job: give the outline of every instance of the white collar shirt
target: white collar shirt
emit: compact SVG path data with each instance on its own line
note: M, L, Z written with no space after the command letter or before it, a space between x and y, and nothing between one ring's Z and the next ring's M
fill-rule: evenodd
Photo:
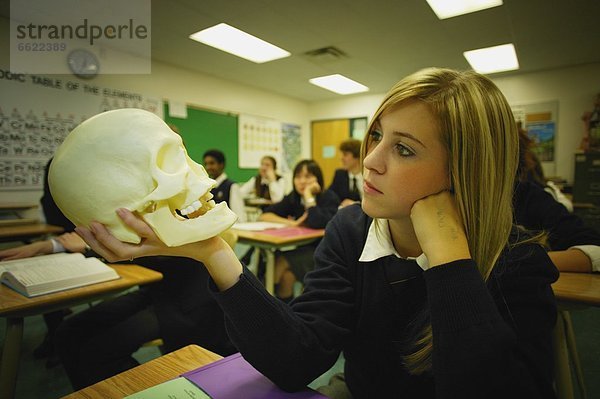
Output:
M371 262L386 256L393 255L400 259L416 260L417 264L424 270L428 270L429 266L428 259L424 253L415 258L413 257L403 258L396 250L393 244L389 227L388 219L373 219L368 231L366 241L359 259L360 262Z

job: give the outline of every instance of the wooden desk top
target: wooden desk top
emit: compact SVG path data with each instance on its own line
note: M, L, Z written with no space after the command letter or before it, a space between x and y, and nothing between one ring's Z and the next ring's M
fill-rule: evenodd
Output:
M191 345L165 355L95 384L64 397L66 399L92 399L101 398L105 399L120 398L143 390L177 377L186 372L200 367L222 358L221 356L196 345Z
M120 279L85 286L30 298L24 296L0 283L0 317L24 317L48 312L54 310L72 306L105 297L111 293L116 293L135 286L159 281L163 278L161 273L136 265L111 265L121 277Z
M562 272L557 282L552 285L557 300L561 301L594 306L600 306L600 274L594 273L574 273Z
M8 239L13 239L17 241L23 238L41 236L48 234L53 234L62 233L64 229L62 227L39 223L32 223L30 224L25 224L2 226L0 228L0 239L5 241Z
M274 229L273 232L285 230L285 235L274 235L270 234L265 231L251 231L231 229L238 237L238 241L251 244L256 243L260 243L269 245L278 246L298 244L302 242L315 240L324 236L324 229L314 229L287 227L280 229Z
M38 208L40 204L33 203L27 204L23 203L11 202L3 202L1 203L0 204L0 210L16 210L31 209Z
M244 201L245 205L250 206L260 207L268 205L271 205L273 202L270 200L263 198L245 198Z

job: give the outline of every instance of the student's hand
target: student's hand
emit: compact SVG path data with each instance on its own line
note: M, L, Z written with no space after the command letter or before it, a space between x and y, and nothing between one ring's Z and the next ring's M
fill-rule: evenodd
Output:
M55 238L67 251L73 253L77 252L84 253L86 249L86 243L78 234L73 232L69 232L61 235Z
M308 212L304 212L302 216L301 216L297 219L291 219L293 218L288 219L289 221L289 225L295 227L302 225L306 220L308 216Z
M261 173L261 177L269 183L276 181L276 175L274 169L270 168L263 171L260 171L264 173Z
M430 266L436 266L460 259L470 259L471 255L466 237L453 195L447 190L428 196L419 200L413 204L410 215L415 233L421 247L428 259Z
M127 226L137 233L141 238L140 244L133 244L120 241L111 234L105 226L97 222L92 222L89 229L79 226L76 228L76 232L82 237L93 250L109 262L115 262L127 260L132 260L136 257L165 255L166 256L183 256L192 258L202 261L201 257L210 255L202 251L202 245L194 245L202 243L194 243L176 247L170 247L162 242L147 223L127 209L118 209L117 213ZM217 237L201 242L206 244L212 240L223 240Z
M53 253L53 246L50 240L46 240L42 241L39 241L29 244L0 251L0 260L4 261L31 257L40 255L49 254Z

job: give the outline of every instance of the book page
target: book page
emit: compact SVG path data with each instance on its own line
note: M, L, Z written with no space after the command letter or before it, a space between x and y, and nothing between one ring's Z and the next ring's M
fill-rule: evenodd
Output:
M38 263L8 270L22 285L27 286L58 281L102 273L112 269L96 258L76 257L78 258L67 258L43 259Z
M269 222L248 222L246 223L237 223L232 226L232 230L233 229L248 231L261 231L269 229L277 229L282 228L287 226L283 223Z

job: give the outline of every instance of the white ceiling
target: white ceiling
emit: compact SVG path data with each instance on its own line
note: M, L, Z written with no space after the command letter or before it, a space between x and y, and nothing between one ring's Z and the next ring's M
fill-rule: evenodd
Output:
M600 62L600 0L504 0L503 6L440 21L424 0L152 0L152 55L153 59L213 76L289 96L309 102L341 97L307 82L311 78L337 72L368 86L373 93L383 93L400 78L422 67L437 66L465 69L470 67L461 53L468 50L511 42L515 44L521 70L496 75L531 72L582 64ZM189 34L221 22L225 22L292 52L290 57L262 64L256 64L188 39ZM333 45L348 55L341 59L306 57L305 52Z

